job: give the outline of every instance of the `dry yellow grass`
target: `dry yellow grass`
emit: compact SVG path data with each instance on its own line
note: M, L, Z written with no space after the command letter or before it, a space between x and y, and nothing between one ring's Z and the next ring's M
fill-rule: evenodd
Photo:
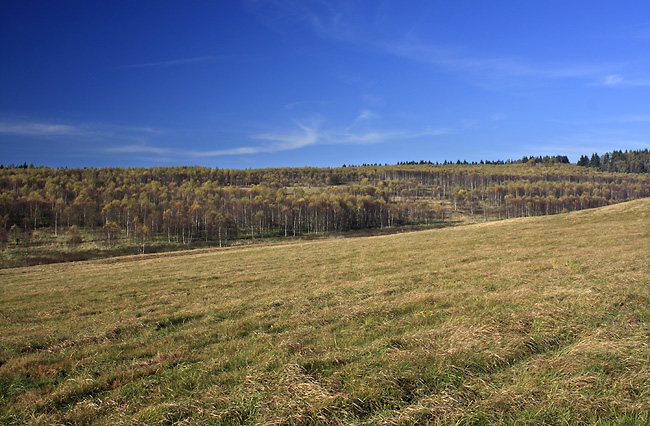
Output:
M647 423L650 410L650 200L645 199L595 210L541 218L521 219L414 233L354 239L334 239L33 267L0 271L0 422L11 424L593 424Z

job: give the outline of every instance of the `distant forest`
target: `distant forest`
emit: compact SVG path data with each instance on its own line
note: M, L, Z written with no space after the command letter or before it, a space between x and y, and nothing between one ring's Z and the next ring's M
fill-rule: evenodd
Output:
M595 153L590 157L582 155L577 164L584 167L589 167L606 172L633 173L650 173L650 155L647 149L636 151L614 151L611 153L607 153L601 156Z
M121 237L143 245L152 240L189 244L195 241L203 241L222 246L235 239L291 236L445 222L460 214L484 220L553 214L595 207L650 196L649 152L645 151L616 151L600 156L582 157L577 164L569 164L567 157L525 157L519 160L472 163L463 162L434 164L427 161L405 162L394 165L348 165L336 168L282 168L241 170L195 167L57 169L31 166L0 166L0 244L28 241L32 231L42 230L67 237L71 245L80 239L80 231L109 246Z

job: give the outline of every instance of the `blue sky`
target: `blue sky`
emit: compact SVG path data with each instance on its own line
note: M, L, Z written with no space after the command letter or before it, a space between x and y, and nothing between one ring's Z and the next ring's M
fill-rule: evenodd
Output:
M319 166L423 160L439 161L516 159L526 155L566 155L575 163L580 155L623 149L644 149L650 147L650 5L645 1L411 1L253 0L23 1L3 2L0 8L0 163L71 167L200 165L224 168Z

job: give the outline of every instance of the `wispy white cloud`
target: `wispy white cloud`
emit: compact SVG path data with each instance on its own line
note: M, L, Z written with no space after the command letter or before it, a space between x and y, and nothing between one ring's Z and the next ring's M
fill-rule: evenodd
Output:
M247 146L241 147L220 150L202 151L189 151L182 153L191 157L214 157L234 155L248 155L262 153L270 153L275 152L281 150L270 147L258 146Z
M430 136L437 136L450 133L449 129L440 128L436 129L427 129L416 131L394 130L375 130L351 131L349 127L344 129L338 129L334 128L324 129L319 126L307 126L296 122L301 132L290 131L282 133L254 135L254 139L275 141L277 143L267 146L268 149L273 149L274 151L296 149L310 145L363 144L373 144L391 141L395 141Z
M253 139L273 141L275 143L268 147L274 151L272 152L279 151L292 150L315 144L319 142L320 132L318 123L310 125L307 125L297 122L295 123L298 129L298 130L287 133L265 133L253 135Z
M161 68L187 64L204 62L217 60L218 59L226 59L225 57L209 56L200 56L202 57L197 57L177 59L164 61L153 62L125 65L117 67L119 69L142 68L161 67Z
M457 49L450 49L430 44L409 40L382 44L378 46L386 52L396 56L451 71L471 74L478 84L487 87L488 83L497 81L503 84L505 82L513 83L512 78L530 78L546 80L584 78L593 78L611 70L613 66L605 64L574 64L568 63L551 64L533 63L521 58L505 56L499 57L482 57L464 53Z
M201 150L203 151L191 150L179 151L179 155L194 157L214 157L234 155L250 155L264 153L270 153L294 150L319 143L319 122L315 120L314 124L306 125L295 121L296 128L288 132L279 132L275 133L271 132L251 135L251 139L272 142L266 144L211 150Z
M437 136L452 133L449 129L439 128L441 129L429 129L417 131L390 130L384 131L351 132L333 133L327 135L327 139L330 143L357 144L374 144L392 141L396 141L419 138L429 136Z
M141 158L153 160L162 158L171 161L187 158L208 157L214 157L226 155L247 154L254 154L267 151L260 150L259 147L241 147L229 149L205 151L181 149L175 149L164 147L159 147L148 144L135 144L133 145L120 145L100 148L99 152L109 155L125 155L132 156L137 155Z
M631 25L629 25L623 28L623 33L622 37L626 39L641 40L645 40L650 39L650 22L645 22Z
M370 94L364 94L363 97L363 101L368 105L374 107L379 107L383 106L387 103L386 102L383 96L376 95Z
M379 119L380 117L378 114L366 109L366 110L361 111L361 113L359 114L355 120L355 122L357 122L374 119Z
M302 107L328 104L328 102L326 101L295 101L297 102L292 102L288 103L283 106L283 109L288 110L293 110Z
M98 123L63 123L27 120L5 119L0 118L0 134L9 134L27 137L58 137L81 138L113 138L118 137L131 138L140 135L159 135L165 133L161 130L149 127L137 126L129 126Z
M642 115L631 115L619 117L613 120L618 122L637 123L650 123L650 114L644 114L646 115L640 114Z
M468 128L474 127L475 126L479 123L478 120L472 119L462 119L461 122L462 126Z
M322 37L347 38L347 33L350 29L345 18L351 15L353 7L345 3L335 6L332 1L324 0L309 1L301 0L243 0L244 6L264 25L276 32L285 33L287 26L306 26Z
M0 117L0 136L9 137L18 140L25 139L25 144L31 144L35 140L46 140L50 145L65 146L65 150L55 153L59 157L73 158L102 157L114 157L161 162L171 162L175 160L175 153L173 149L156 146L153 142L159 137L167 133L163 130L145 126L134 126L87 122L83 123L64 123L53 121L41 121Z
M27 136L63 136L89 134L89 130L82 127L65 124L46 123L40 122L8 121L0 121L0 133Z
M441 128L413 131L384 129L376 130L364 125L362 130L354 130L352 125L345 127L325 127L323 117L316 117L305 121L294 121L294 125L289 129L257 133L249 135L250 141L259 141L228 148L202 150L178 148L181 144L160 146L154 139L166 133L150 127L136 127L100 124L67 124L27 121L0 120L0 134L6 134L30 137L55 137L80 142L79 149L86 153L93 152L97 155L116 156L125 156L153 161L176 161L180 159L189 159L238 155L248 155L292 151L316 145L361 144L372 144L446 134L451 130ZM379 115L369 110L363 110L352 120L352 124L363 122L370 124L373 120L380 119Z
M499 55L486 56L465 50L458 46L450 47L431 42L424 41L417 37L417 29L423 25L431 10L431 6L422 6L413 17L413 23L401 34L381 30L381 24L386 13L386 2L370 4L371 10L366 9L360 10L358 5L338 4L324 0L318 1L279 1L261 2L257 0L247 0L257 17L263 22L281 32L283 26L303 24L322 39L352 45L358 48L391 55L455 73L463 73L472 84L488 89L495 89L522 84L530 79L545 80L570 79L592 79L620 68L620 64L586 63L578 63L570 60L553 63L542 63L515 56ZM646 26L640 26L637 30L646 31ZM364 20L359 16L366 16L372 18Z
M603 85L610 86L614 86L621 85L622 82L623 84L624 78L619 75L614 74L612 75L605 76L602 82Z
M103 151L110 154L171 154L172 150L168 148L163 148L151 146L144 144L137 144L133 145L126 145L110 147L104 148Z
M301 101L297 101L299 102L294 102L288 103L284 105L283 109L287 110L291 110L297 107L298 106L305 104L305 102Z
M493 113L486 118L484 117L480 119L468 119L470 118L461 119L460 122L461 125L466 128L470 128L485 124L486 121L490 121L493 122L505 120L508 118L508 115L501 113Z
M295 150L316 145L363 145L405 140L431 136L436 136L451 133L450 129L442 128L424 129L416 131L394 130L375 130L353 131L349 127L341 129L333 128L323 128L323 119L316 119L308 123L294 122L295 128L283 131L260 133L251 135L251 139L261 141L261 144L213 150L199 151L179 151L178 155L193 157L214 157L234 155L250 155L264 153L271 153ZM364 116L363 111L359 116ZM366 119L371 118L371 113Z
M604 116L595 118L578 120L563 120L553 119L548 121L565 125L585 127L591 127L604 124L634 123L650 123L650 114L632 114L634 115Z
M602 78L596 83L591 85L607 86L610 87L639 87L650 86L650 79L632 79L626 78L618 74L609 74Z
M67 150L64 155L71 158L84 157L91 153L100 156L110 155L131 156L142 154L148 157L153 156L152 160L160 160L162 155L171 152L169 150L148 145L149 140L165 133L161 130L144 126L129 126L100 123L59 123L52 121L19 120L11 118L0 118L0 135L8 135L14 138L24 138L28 140L46 140L50 143L64 143L69 144ZM114 145L117 140L126 144L116 146Z

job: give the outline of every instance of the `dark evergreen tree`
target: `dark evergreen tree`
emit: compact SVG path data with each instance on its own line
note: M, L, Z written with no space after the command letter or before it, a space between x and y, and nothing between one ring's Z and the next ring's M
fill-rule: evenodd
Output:
M602 168L601 167L601 160L597 153L594 153L591 158L590 163L590 167L598 169Z

